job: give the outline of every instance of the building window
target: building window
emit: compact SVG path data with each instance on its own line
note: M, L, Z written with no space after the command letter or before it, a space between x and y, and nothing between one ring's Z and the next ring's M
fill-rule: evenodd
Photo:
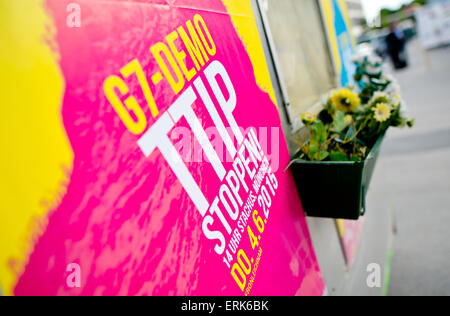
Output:
M322 21L320 8L317 0L262 0L262 6L267 17L279 63L291 106L288 113L294 126L298 123L300 115L318 103L322 95L336 86L335 75L328 48L326 35Z

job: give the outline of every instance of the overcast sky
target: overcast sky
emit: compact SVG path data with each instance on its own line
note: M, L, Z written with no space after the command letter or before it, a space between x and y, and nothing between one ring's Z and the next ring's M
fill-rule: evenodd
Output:
M368 21L373 21L378 15L381 9L386 7L387 8L395 9L399 8L402 4L409 3L412 1L410 0L362 0L364 8Z

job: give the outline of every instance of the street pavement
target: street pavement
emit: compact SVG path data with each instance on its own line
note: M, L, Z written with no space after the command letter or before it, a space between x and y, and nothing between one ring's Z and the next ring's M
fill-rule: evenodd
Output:
M389 295L450 295L450 47L441 48L426 52L422 50L419 41L413 40L408 47L411 65L408 69L394 73L402 88L402 94L408 107L409 115L417 120L413 130L390 130L384 145L370 192L373 210L388 207L394 218L392 229L395 233L392 243L394 254L392 261Z

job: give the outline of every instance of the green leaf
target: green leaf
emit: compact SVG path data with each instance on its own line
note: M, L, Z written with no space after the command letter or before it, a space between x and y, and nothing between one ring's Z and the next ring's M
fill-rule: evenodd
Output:
M345 116L344 112L340 111L338 111L333 121L333 130L338 133L343 131L347 126L345 120Z
M328 153L330 152L324 151L322 152L321 153L319 159L321 161L322 161L329 157L330 154Z
M310 142L312 143L314 141L318 143L320 139L319 134L320 136L319 131L320 127L318 123L317 122L311 125L311 129Z
M324 128L322 132L321 138L320 139L320 143L322 144L328 141L328 133L325 127Z
M311 126L311 130L310 141L312 143L316 143L319 147L326 142L328 138L328 134L327 130L325 126L322 122L318 121Z
M315 141L311 140L310 144L309 153L309 158L312 160L317 160L317 156L320 149L320 146L318 142L314 140Z
M349 161L347 155L341 152L336 151L332 151L330 155L331 162L332 161L338 162L341 161Z

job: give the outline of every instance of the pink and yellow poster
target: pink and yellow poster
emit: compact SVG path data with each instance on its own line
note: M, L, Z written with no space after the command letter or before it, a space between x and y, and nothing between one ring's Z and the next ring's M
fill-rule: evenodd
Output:
M4 74L1 87L4 99L1 110L1 183L2 195L0 217L0 285L5 295L322 295L325 289L300 202L291 174L283 172L289 157L267 68L250 1L234 0L79 0L1 1L1 47L0 64Z

